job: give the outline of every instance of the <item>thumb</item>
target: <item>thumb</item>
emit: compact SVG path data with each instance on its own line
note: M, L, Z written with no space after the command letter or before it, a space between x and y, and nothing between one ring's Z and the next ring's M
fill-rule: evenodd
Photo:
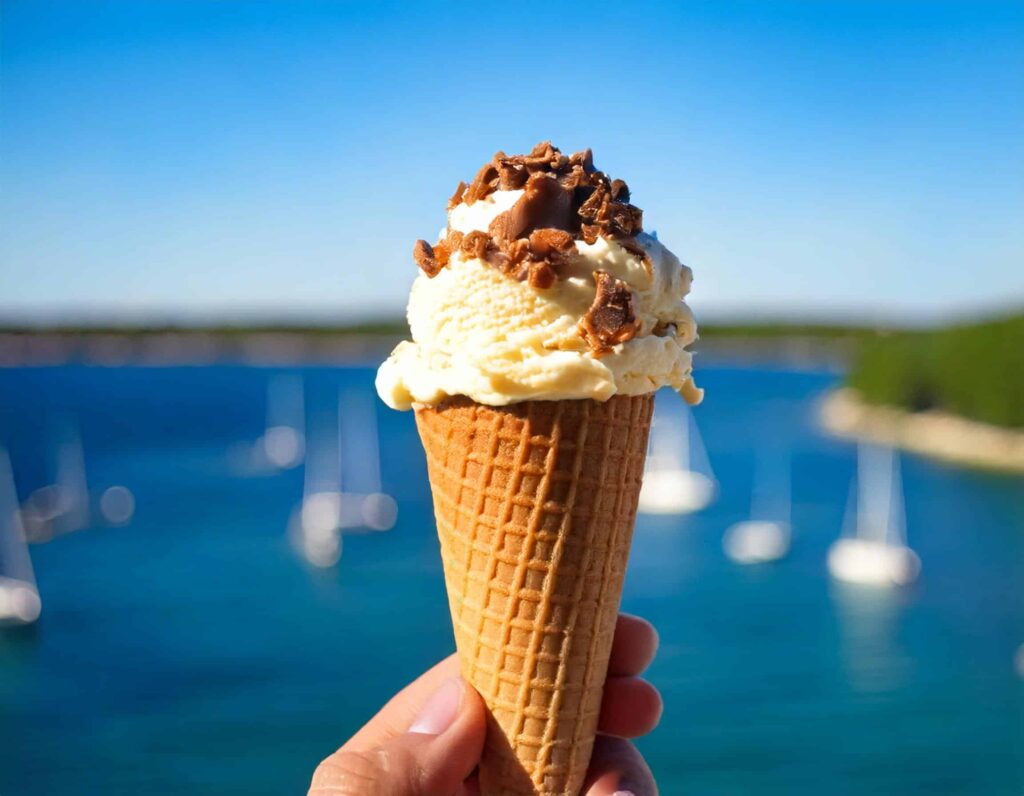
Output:
M449 796L458 792L463 782L473 771L479 761L486 732L485 710L480 696L459 677L445 680L424 704L407 730L374 748L342 748L322 762L314 774L308 796Z

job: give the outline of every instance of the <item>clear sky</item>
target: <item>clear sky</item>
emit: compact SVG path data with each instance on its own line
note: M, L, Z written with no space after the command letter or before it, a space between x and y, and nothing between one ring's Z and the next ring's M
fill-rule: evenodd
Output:
M495 150L522 151L546 137L566 151L592 146L598 167L628 181L646 224L696 272L692 302L698 313L903 314L930 320L1024 301L1024 2L679 2L414 3L129 1L56 3L3 0L0 90L0 316L30 318L91 315L188 317L254 315L346 320L400 310L413 277L412 242L443 227L445 201L459 178L469 178Z

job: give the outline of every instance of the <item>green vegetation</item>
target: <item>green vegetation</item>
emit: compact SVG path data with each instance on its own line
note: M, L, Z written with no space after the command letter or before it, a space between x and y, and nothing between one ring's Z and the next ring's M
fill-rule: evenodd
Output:
M898 332L862 340L847 380L868 402L895 406L912 410L941 409L966 417L1001 426L1024 427L1024 317L1024 313L975 324L956 325L932 331Z

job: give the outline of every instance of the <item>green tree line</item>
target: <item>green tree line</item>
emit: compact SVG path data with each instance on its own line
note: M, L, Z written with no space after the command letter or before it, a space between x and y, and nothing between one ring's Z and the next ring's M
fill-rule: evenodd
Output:
M984 422L1011 427L1024 427L1024 313L978 323L955 325L936 330L895 332L862 340L847 382L870 403L890 405L917 411L939 409Z

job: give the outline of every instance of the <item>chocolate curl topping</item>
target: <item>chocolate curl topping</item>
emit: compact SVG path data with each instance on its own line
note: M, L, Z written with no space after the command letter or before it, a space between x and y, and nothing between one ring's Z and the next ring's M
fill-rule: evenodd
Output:
M563 261L575 252L575 243L571 234L556 228L546 228L533 231L529 236L528 245L531 256L539 260Z
M497 246L486 233L479 231L474 231L467 234L461 239L460 250L467 259L487 259L490 254L497 250Z
M475 201L485 198L497 189L499 180L498 170L493 161L482 167L472 182L464 192L463 201L471 206Z
M614 194L616 190L615 183L610 184L605 180L598 184L590 195L579 208L578 214L585 227L583 231L584 239L602 233L614 238L632 237L642 231L642 211L635 206L615 199ZM628 195L628 188L620 181L615 181L622 184L617 189L620 195Z
M499 188L502 190L517 190L524 187L530 175L526 165L505 161L498 165L499 179Z
M629 203L630 193L625 181L612 179L594 168L592 151L588 149L566 157L547 140L535 146L529 154L509 156L500 151L481 169L468 187L461 184L450 201L450 207L461 200L469 205L488 196L496 190L524 190L524 194L515 205L492 222L488 232L499 241L516 240L539 228L554 228L566 230L592 244L601 235L617 239L632 237L642 231L642 212Z
M495 217L489 226L489 234L500 240L513 240L528 236L530 232L542 228L571 229L573 222L572 194L553 176L542 173L538 173L530 176L525 186L523 194L510 209Z
M579 324L580 334L597 355L607 353L614 346L632 339L638 330L631 292L626 283L599 269L593 274L597 289L595 299Z
M592 149L588 148L587 149L576 153L570 156L569 161L570 165L575 166L581 166L584 172L589 173L594 172L593 157Z
M460 243L463 236L457 232L451 232L448 237L431 247L425 240L418 240L414 246L413 256L415 261L428 277L432 278L448 265L451 254L460 248Z
M414 245L413 254L414 260L420 269L431 279L438 274L443 266L439 264L435 256L434 248L424 240L417 240Z
M448 201L447 208L449 211L463 201L463 197L468 187L463 181L460 181L455 191Z
M538 289L548 289L553 286L557 279L557 273L549 262L541 261L537 261L525 264L525 276L520 276L520 280L525 279L531 287ZM522 267L519 274L523 273Z
M565 156L547 140L536 145L527 155L508 155L500 151L480 169L470 185L460 182L449 202L449 210L461 203L471 205L498 190L523 190L523 194L513 206L492 221L487 232L475 231L464 236L452 230L435 247L419 240L414 249L414 261L431 278L447 265L452 254L459 251L465 258L480 258L508 275L542 290L552 286L563 267L575 253L575 240L581 239L592 244L601 236L615 239L650 266L648 258L633 236L642 231L642 212L629 203L630 191L623 180L613 180L595 168L591 149ZM589 324L592 345L607 347L603 340L615 338L603 319L613 310L604 309L599 320ZM631 301L626 290L623 307ZM614 290L605 297L611 302Z

